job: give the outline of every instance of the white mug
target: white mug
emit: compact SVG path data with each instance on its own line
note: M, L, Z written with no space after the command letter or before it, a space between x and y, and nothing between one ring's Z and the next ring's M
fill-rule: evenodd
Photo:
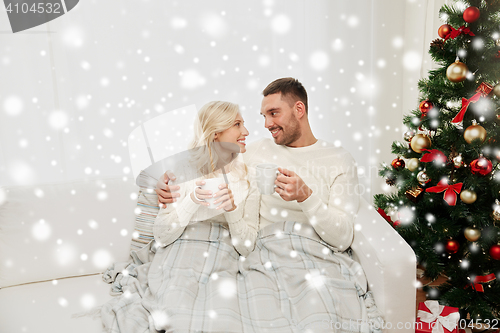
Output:
M195 186L195 190L197 187L204 190L208 190L212 192L212 196L213 195L220 191L219 185L221 185L225 183L223 179L218 177L214 178L204 179L205 183L204 185L199 186ZM220 203L214 205L213 203L215 200L221 198L219 197L215 198L214 197L202 200L199 201L204 201L210 204L206 207L210 209L215 209L215 208L222 203L218 202ZM196 197L196 192L195 195Z
M270 195L274 193L276 188L275 181L279 173L277 164L265 163L264 164L260 164L256 166L256 179L258 188L261 194L266 195Z

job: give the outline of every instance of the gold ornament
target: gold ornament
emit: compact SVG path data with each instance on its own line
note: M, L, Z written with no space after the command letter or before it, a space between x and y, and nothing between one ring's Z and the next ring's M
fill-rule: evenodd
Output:
M499 46L500 48L500 39L497 39L495 42L496 46Z
M417 179L421 185L424 185L431 181L431 180L425 172L426 171L425 169L421 171L417 174Z
M475 202L477 198L477 196L475 192L471 190L462 190L460 194L460 198L463 202L467 204L471 204Z
M480 230L473 227L467 227L464 232L464 235L466 239L472 242L473 242L477 241L480 237L481 236L481 232Z
M500 202L497 198L495 201L494 209L492 213L493 220L500 221Z
M423 134L416 134L412 139L410 143L410 146L415 152L420 153L422 152L422 149L426 149L430 147L431 147L431 141L429 137L427 135Z
M473 140L480 139L482 143L483 142L485 141L487 134L486 130L474 120L473 120L471 126L467 127L467 128L464 132L464 138L466 142L470 144Z
M461 82L465 80L468 72L469 72L468 67L457 58L457 60L448 67L446 73L447 78L452 82L456 83Z
M407 163L406 168L412 172L413 172L418 169L419 165L419 161L420 162L418 158L411 158Z
M497 84L493 89L493 94L498 97L500 97L500 84Z

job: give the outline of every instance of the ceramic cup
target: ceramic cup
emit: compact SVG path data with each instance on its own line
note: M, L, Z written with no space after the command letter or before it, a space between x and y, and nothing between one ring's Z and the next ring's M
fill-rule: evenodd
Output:
M264 164L260 164L256 166L256 175L257 185L259 190L261 194L266 195L270 195L274 193L276 185L275 186L275 181L279 173L277 164L265 163Z
M204 190L209 190L214 194L220 191L219 186L220 185L224 184L224 180L222 178L216 177L218 178L214 178L204 179L205 183L206 184L199 186L195 186L198 187ZM214 205L213 202L220 197L215 198L214 197L207 199L202 200L210 204L206 207L210 209L215 209L220 203Z

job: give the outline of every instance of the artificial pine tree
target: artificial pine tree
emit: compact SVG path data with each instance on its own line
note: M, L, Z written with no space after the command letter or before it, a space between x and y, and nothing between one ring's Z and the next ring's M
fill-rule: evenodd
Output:
M429 77L419 81L418 86L421 93L421 100L417 108L404 118L404 124L407 128L403 141L392 143L392 153L397 156L391 164L382 166L379 174L396 187L395 194L375 194L375 204L380 212L415 250L418 262L425 270L425 276L433 280L443 274L448 280L437 289L427 290L430 298L438 300L441 304L460 308L461 318L468 314L473 320L500 319L500 193L500 0L463 0L441 8L439 16L447 22L436 33L441 37L431 42L429 53L440 68L429 71Z

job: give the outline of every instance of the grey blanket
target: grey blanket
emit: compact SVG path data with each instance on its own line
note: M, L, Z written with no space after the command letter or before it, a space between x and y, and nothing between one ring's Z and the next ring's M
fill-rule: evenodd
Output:
M334 252L332 247L322 241L311 226L294 222L277 223L260 230L255 249L247 258L240 257L231 244L228 231L219 224L202 222L189 226L179 240L164 248L156 247L154 240L139 251L131 251L131 261L124 263L116 263L106 271L103 277L105 281L112 284L112 294L117 296L101 307L101 317L105 332L119 333L196 332L379 332L382 319L376 307L371 293L367 291L367 282L361 266L351 259L349 251L342 253Z

